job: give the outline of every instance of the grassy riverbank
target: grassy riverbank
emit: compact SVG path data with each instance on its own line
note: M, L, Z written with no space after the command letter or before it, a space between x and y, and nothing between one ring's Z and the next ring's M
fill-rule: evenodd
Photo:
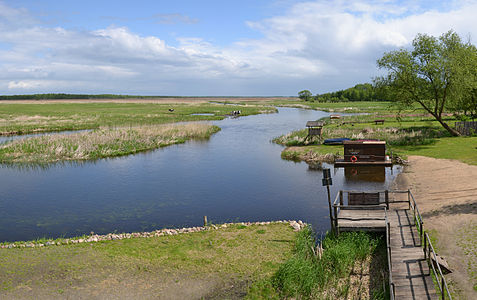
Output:
M136 238L45 247L0 249L0 298L87 298L174 298L212 298L219 299L234 298L245 295L251 283L272 276L282 262L291 257L296 233L288 223L272 223L268 225L253 225L247 226L238 224L192 233L145 238Z
M424 114L405 113L396 118L397 111L391 111L386 114L374 113L367 115L348 116L338 120L324 119L325 123L322 139L347 137L353 139L377 139L386 141L388 154L397 155L405 159L409 155L419 155L440 158L454 159L471 164L477 165L477 137L451 137L447 131L443 129L438 122ZM277 143L288 147L282 151L282 158L294 160L315 161L328 161L331 156L342 155L342 146L332 146L320 145L316 138L312 141L306 140L307 130L303 129L285 134L272 140ZM446 120L452 127L456 120L449 115ZM375 125L374 119L384 119L384 125Z
M0 146L0 163L47 163L68 160L87 160L126 155L184 142L190 139L207 139L214 133L218 132L220 128L212 125L195 123L178 125L162 125L121 128L112 128L98 129L93 131L70 134L64 134L46 135L13 141Z
M382 237L373 234L352 232L342 234L337 237L328 234L322 242L323 252L319 254L320 250L315 250L315 241L311 229L308 227L301 231L296 239L293 256L279 267L273 276L257 283L250 290L249 299L287 299L291 298L302 299L386 299L388 291L382 288L387 286L386 264L387 262L385 246Z
M168 103L154 102L136 103L92 102L85 101L79 102L45 102L31 103L0 102L0 135L17 134L23 134L40 132L93 129L104 127L151 125L191 121L220 120L224 118L234 110L241 110L241 116L276 112L275 108L270 106L245 104L237 106L199 102L186 102Z
M17 243L15 248L0 248L0 298L75 298L80 296L90 298L105 296L116 298L190 298L225 299L245 298L252 299L278 299L294 297L302 299L354 298L375 299L386 299L386 253L382 238L378 235L359 233L345 233L337 237L329 235L322 242L323 253L317 250L313 233L309 226L296 233L288 222L263 222L254 224L232 224L213 226L188 233L169 235L172 230L162 230L147 235L143 233L105 236L99 239L94 236L59 240L51 242L46 241ZM115 240L116 236L123 237Z

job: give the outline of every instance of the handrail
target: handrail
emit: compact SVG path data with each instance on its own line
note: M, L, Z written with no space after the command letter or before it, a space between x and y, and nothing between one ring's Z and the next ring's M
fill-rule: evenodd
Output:
M390 224L387 215L387 210L385 207L385 214L386 234L386 238L387 256L388 260L389 278L390 296L390 300L394 300L395 298L395 285L392 278L392 268L391 257L390 236Z
M437 259L437 255L430 240L428 233L424 231L423 224L424 224L423 219L416 202L412 192L408 189L408 194L409 208L413 210L414 220L418 222L416 222L416 226L418 230L420 236L421 246L423 246L424 255L434 274L436 278L441 295L441 299L444 300L445 298L445 291L449 299L452 300L447 284ZM439 273L437 273L436 269L433 262L431 260L431 252L438 269Z
M409 208L413 210L414 220L418 222L417 223L416 226L420 237L421 247L424 243L424 234L423 223L424 225L423 219L416 202L412 193L409 189L408 194ZM417 216L416 214L417 211Z
M425 232L425 243L427 243L428 247L425 246L425 251L424 251L426 259L431 266L435 277L438 284L439 289L441 293L441 298L444 300L445 298L445 292L446 292L448 299L452 300L446 281L439 264L437 259L437 255L430 240L429 236L427 232ZM433 256L437 266L439 273L436 272L435 268L434 263L432 263L430 255L432 253ZM427 252L426 250L427 247Z

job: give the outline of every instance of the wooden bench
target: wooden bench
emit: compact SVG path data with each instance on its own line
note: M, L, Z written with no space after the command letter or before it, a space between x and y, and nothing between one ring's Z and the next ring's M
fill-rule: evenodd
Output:
M373 193L354 193L350 192L348 198L348 205L379 205L379 192Z
M383 125L385 120L383 119L376 119L378 120L374 120L375 124L376 125L380 124Z

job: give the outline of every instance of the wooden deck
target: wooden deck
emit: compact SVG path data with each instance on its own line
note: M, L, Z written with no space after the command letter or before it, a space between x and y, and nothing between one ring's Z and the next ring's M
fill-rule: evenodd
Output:
M350 161L340 160L336 160L334 164L335 167L354 166L392 166L393 162L389 159L390 160L376 161L359 161L354 163Z
M384 232L386 228L385 225L385 212L384 207L377 209L341 209L339 215L338 223L339 231L379 231Z
M439 299L433 282L431 277L429 268L421 244L420 237L416 229L413 215L410 209L391 208L388 212L388 218L390 225L391 268L395 299Z
M439 299L436 289L433 283L425 253L421 244L421 237L417 231L413 212L407 202L403 205L402 201L395 201L398 203L393 203L394 199L389 199L389 209L386 209L386 205L375 205L367 208L365 205L359 205L353 206L343 205L343 193L340 191L340 204L335 200L334 210L336 218L334 223L338 232L349 231L381 231L386 232L387 222L389 222L389 232L387 232L391 288L393 289L394 299Z

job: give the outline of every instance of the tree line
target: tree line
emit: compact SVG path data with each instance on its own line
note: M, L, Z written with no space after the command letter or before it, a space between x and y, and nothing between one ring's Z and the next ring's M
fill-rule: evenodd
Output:
M402 49L386 52L377 62L378 68L385 70L387 74L373 79L373 84L360 84L345 90L313 96L309 90L303 90L298 93L299 98L306 101L334 102L345 101L375 101L379 100L392 101L402 108L409 107L417 103L440 123L451 135L458 136L458 132L443 119L445 113L453 113L456 118L462 120L472 120L477 119L477 47L469 41L464 41L455 31L451 30L438 37L431 36L426 34L417 34L412 43L411 49Z
M170 96L142 96L128 95L106 94L77 94L55 93L46 93L44 94L40 94L18 95L0 95L0 100L48 100L71 99L116 99L145 98L161 98L172 97Z
M376 89L371 83L366 83L362 84L358 84L353 87L344 90L340 90L333 92L324 93L313 96L309 90L303 90L298 93L299 98L305 101L330 102L336 102L359 101L389 101L384 93L384 91L380 89Z

